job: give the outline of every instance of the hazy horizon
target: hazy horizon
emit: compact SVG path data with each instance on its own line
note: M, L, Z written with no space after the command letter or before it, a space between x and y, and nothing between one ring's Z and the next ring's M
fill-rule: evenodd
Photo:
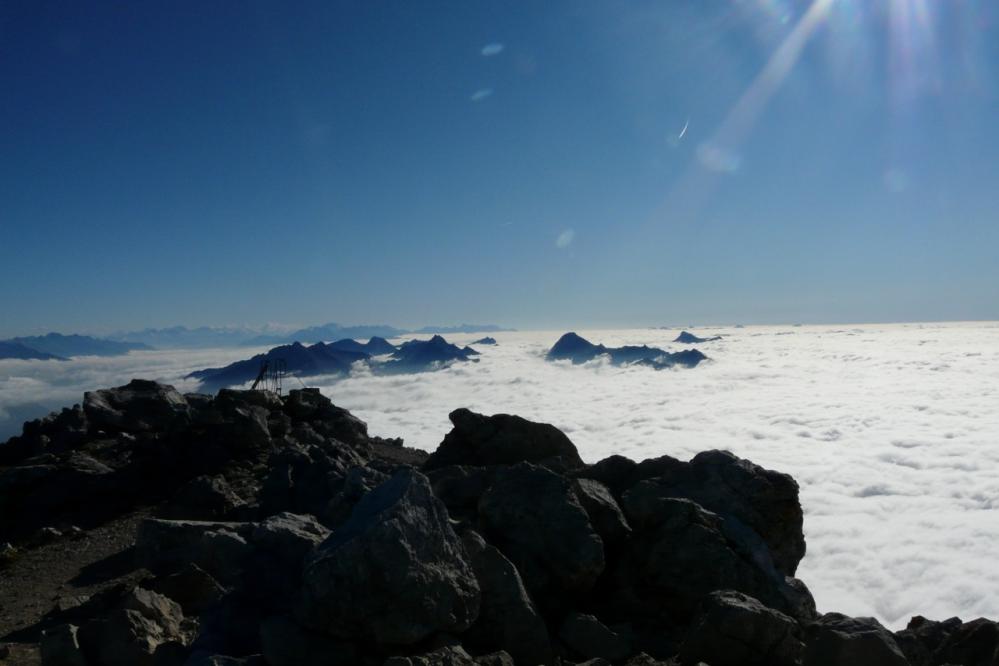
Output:
M450 429L447 413L462 406L485 413L511 413L557 426L568 435L588 463L615 453L638 460L666 454L685 460L706 449L728 449L763 466L791 474L800 484L808 551L799 571L821 609L876 617L897 629L914 613L932 617L999 615L999 580L992 559L999 540L999 523L993 520L999 495L999 450L994 443L999 421L994 407L999 388L999 322L930 324L711 327L723 339L696 345L711 359L694 368L656 371L646 367L614 366L602 358L580 365L545 361L544 354L563 331L495 333L499 346L482 346L478 363L458 363L439 371L380 376L361 366L348 377L315 376L303 379L366 422L372 435L404 438L406 445L433 451ZM183 391L198 390L196 381L182 379L190 371L243 359L266 348L245 348L135 352L114 358L79 357L68 361L0 361L0 441L19 426L18 418L34 418L53 408L80 403L84 391L124 384L136 377L161 380ZM652 344L671 351L691 346L673 344L678 329L578 330L595 344ZM465 345L480 336L460 333L448 338ZM298 379L285 377L285 390L301 387Z

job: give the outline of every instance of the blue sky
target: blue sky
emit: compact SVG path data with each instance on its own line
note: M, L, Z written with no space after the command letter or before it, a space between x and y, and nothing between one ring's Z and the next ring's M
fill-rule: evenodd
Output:
M384 322L400 325L486 321L530 329L726 322L839 322L999 318L999 6L975 0L693 0L687 2L221 3L4 3L0 9L0 268L0 336L54 330L96 332L177 324Z

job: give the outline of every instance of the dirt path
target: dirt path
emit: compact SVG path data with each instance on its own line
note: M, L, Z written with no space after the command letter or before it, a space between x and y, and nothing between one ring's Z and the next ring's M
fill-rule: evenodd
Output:
M150 509L144 508L89 531L78 539L64 538L36 548L23 550L9 567L0 571L0 643L36 643L41 630L45 628L44 616L58 604L70 606L121 581L145 574L133 571L132 547L139 522L151 513ZM18 646L13 646L11 657L1 663L11 663Z

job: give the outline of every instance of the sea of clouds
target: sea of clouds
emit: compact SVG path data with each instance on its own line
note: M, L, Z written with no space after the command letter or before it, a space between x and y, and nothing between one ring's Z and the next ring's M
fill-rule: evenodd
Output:
M419 375L375 376L361 369L348 379L314 378L307 381L368 422L372 434L404 437L408 445L433 450L450 428L446 414L460 406L487 413L505 412L555 424L568 434L588 462L616 453L639 459L667 454L684 460L707 448L726 448L763 466L792 474L801 487L808 552L797 573L811 588L820 610L874 616L896 629L916 613L938 619L954 616L999 618L999 567L994 566L999 544L999 323L775 327L696 329L698 336L722 334L723 340L697 345L712 359L694 369L658 371L643 367L615 367L599 360L579 366L544 361L544 354L562 332L498 333L496 347L481 347L481 360ZM68 362L0 361L0 438L12 434L13 422L80 399L84 390L123 383L133 377L158 378L190 391L194 386L178 379L191 370L230 362L259 350L239 349L133 353L116 359L81 358ZM649 344L675 350L683 347L670 342L680 330L633 329L616 331L578 331L590 340L610 345ZM462 345L479 336L453 336ZM285 388L296 388L298 381L289 377Z

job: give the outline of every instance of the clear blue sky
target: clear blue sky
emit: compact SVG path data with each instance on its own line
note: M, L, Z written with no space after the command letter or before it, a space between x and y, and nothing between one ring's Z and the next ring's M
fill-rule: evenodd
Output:
M485 321L527 328L722 322L864 321L999 318L999 5L988 0L697 0L669 2L472 2L139 2L133 3L3 2L0 12L0 336L43 331L103 331L175 324L385 322L399 325Z

